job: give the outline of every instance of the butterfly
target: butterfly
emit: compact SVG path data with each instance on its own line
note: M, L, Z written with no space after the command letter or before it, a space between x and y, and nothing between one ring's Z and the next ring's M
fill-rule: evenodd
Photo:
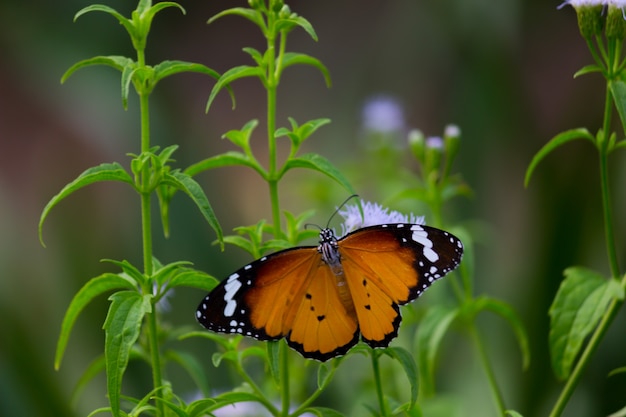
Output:
M319 245L297 247L276 252L252 262L227 277L202 300L196 312L197 319L202 326L214 332L242 334L259 340L274 340L286 338L288 345L304 357L323 361L346 354L360 339L372 348L385 347L397 336L401 320L400 306L416 299L435 281L457 267L462 259L463 246L460 240L449 232L419 224L398 223L364 227L338 239L330 228L321 229Z

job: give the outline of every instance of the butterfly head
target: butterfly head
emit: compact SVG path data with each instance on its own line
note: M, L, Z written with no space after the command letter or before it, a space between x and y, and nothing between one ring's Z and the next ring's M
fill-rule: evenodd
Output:
M338 248L338 241L332 229L328 228L325 228L320 231L320 241L317 250L321 255L323 260L332 270L335 275L339 275L342 273L341 258Z

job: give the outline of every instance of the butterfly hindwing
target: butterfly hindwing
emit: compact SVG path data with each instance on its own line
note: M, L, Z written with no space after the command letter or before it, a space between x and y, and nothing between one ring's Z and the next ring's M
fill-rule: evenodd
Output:
M342 282L341 278L334 275L326 265L321 265L311 270L311 275L307 280L308 286L302 296L298 296L300 303L294 311L294 318L291 331L287 338L289 345L305 357L312 358L324 361L330 358L344 354L354 345L358 342L359 333L357 320L345 282Z

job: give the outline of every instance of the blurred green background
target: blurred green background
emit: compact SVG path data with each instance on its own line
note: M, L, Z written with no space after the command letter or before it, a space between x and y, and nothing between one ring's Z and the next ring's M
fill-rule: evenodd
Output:
M539 167L528 190L523 187L524 171L533 154L550 138L564 129L586 126L593 132L600 126L604 89L601 77L593 75L574 80L572 74L591 60L578 31L573 8L556 9L557 2L533 0L395 0L391 1L290 1L291 9L311 21L320 39L316 44L302 31L293 32L287 49L316 56L329 68L334 86L326 90L321 75L311 68L295 67L287 71L279 90L279 125L287 125L287 115L301 122L325 116L333 120L304 145L304 152L319 152L341 168L361 169L359 178L349 178L365 198L387 198L372 186L378 179L362 175L370 170L364 150L363 105L374 97L392 97L403 109L404 129L419 128L427 135L441 135L446 124L455 123L462 129L462 145L456 166L476 193L471 201L454 200L448 212L457 221L481 220L487 227L477 243L477 291L509 302L520 312L530 336L532 359L530 370L522 372L520 355L510 330L500 320L485 316L481 324L508 406L528 416L546 415L561 388L552 375L547 351L548 309L565 267L578 263L606 272L596 155L586 143L567 145ZM132 55L127 35L112 17L96 12L72 22L73 14L90 3L77 0L58 2L3 0L0 5L0 408L1 416L80 416L106 403L103 375L94 380L73 406L69 395L84 369L102 351L104 336L101 328L108 305L104 298L89 306L76 325L60 372L53 371L54 351L62 317L73 295L87 279L113 269L99 259L127 259L140 265L138 197L120 184L99 184L80 191L54 209L44 228L45 250L37 240L37 220L46 202L84 169L102 162L118 161L127 166L126 153L139 151L137 99L131 96L128 112L121 108L119 73L103 67L81 70L60 86L60 77L74 62L94 55ZM231 110L227 94L221 94L208 115L203 111L213 81L190 73L163 81L156 90L151 106L153 143L163 146L179 143L176 159L181 167L232 148L219 136L253 118L263 119L265 99L256 79L236 83L237 109ZM180 0L188 15L170 9L156 17L149 40L148 62L177 59L200 62L219 71L250 62L242 46L264 47L256 26L232 16L206 26L205 21L220 10L245 2ZM222 255L212 243L216 237L189 201L176 197L172 207L172 236L167 240L155 232L155 254L164 262L187 260L219 278L250 260L246 254L231 247ZM624 330L626 319L622 311L598 351L566 411L567 416L603 416L626 405L626 375L607 377L609 370L626 364ZM226 232L269 216L266 187L248 169L232 167L198 176ZM441 394L458 396L468 415L493 415L492 401L471 345L463 339L446 347L445 354L458 358L442 368L437 380ZM280 190L284 208L296 212L316 208L315 223L325 224L334 206L346 198L343 189L312 172L291 174ZM624 156L611 158L618 245L624 263ZM168 319L175 325L193 325L196 305L204 293L177 290ZM146 367L130 365L128 387L150 381ZM127 15L136 3L108 0L104 3ZM175 373L179 393L193 390L191 380ZM203 353L202 344L187 343L191 350ZM264 147L262 135L258 135L260 153Z

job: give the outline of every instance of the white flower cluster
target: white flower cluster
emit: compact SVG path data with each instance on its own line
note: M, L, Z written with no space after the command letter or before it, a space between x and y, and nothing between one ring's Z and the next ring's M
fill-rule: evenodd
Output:
M403 223L420 224L424 224L424 216L416 216L411 213L408 216L397 211L391 211L377 203L367 202L361 199L361 203L363 210L363 218L361 215L358 205L347 205L338 212L344 218L341 236L344 236L351 232L364 227L383 224Z

